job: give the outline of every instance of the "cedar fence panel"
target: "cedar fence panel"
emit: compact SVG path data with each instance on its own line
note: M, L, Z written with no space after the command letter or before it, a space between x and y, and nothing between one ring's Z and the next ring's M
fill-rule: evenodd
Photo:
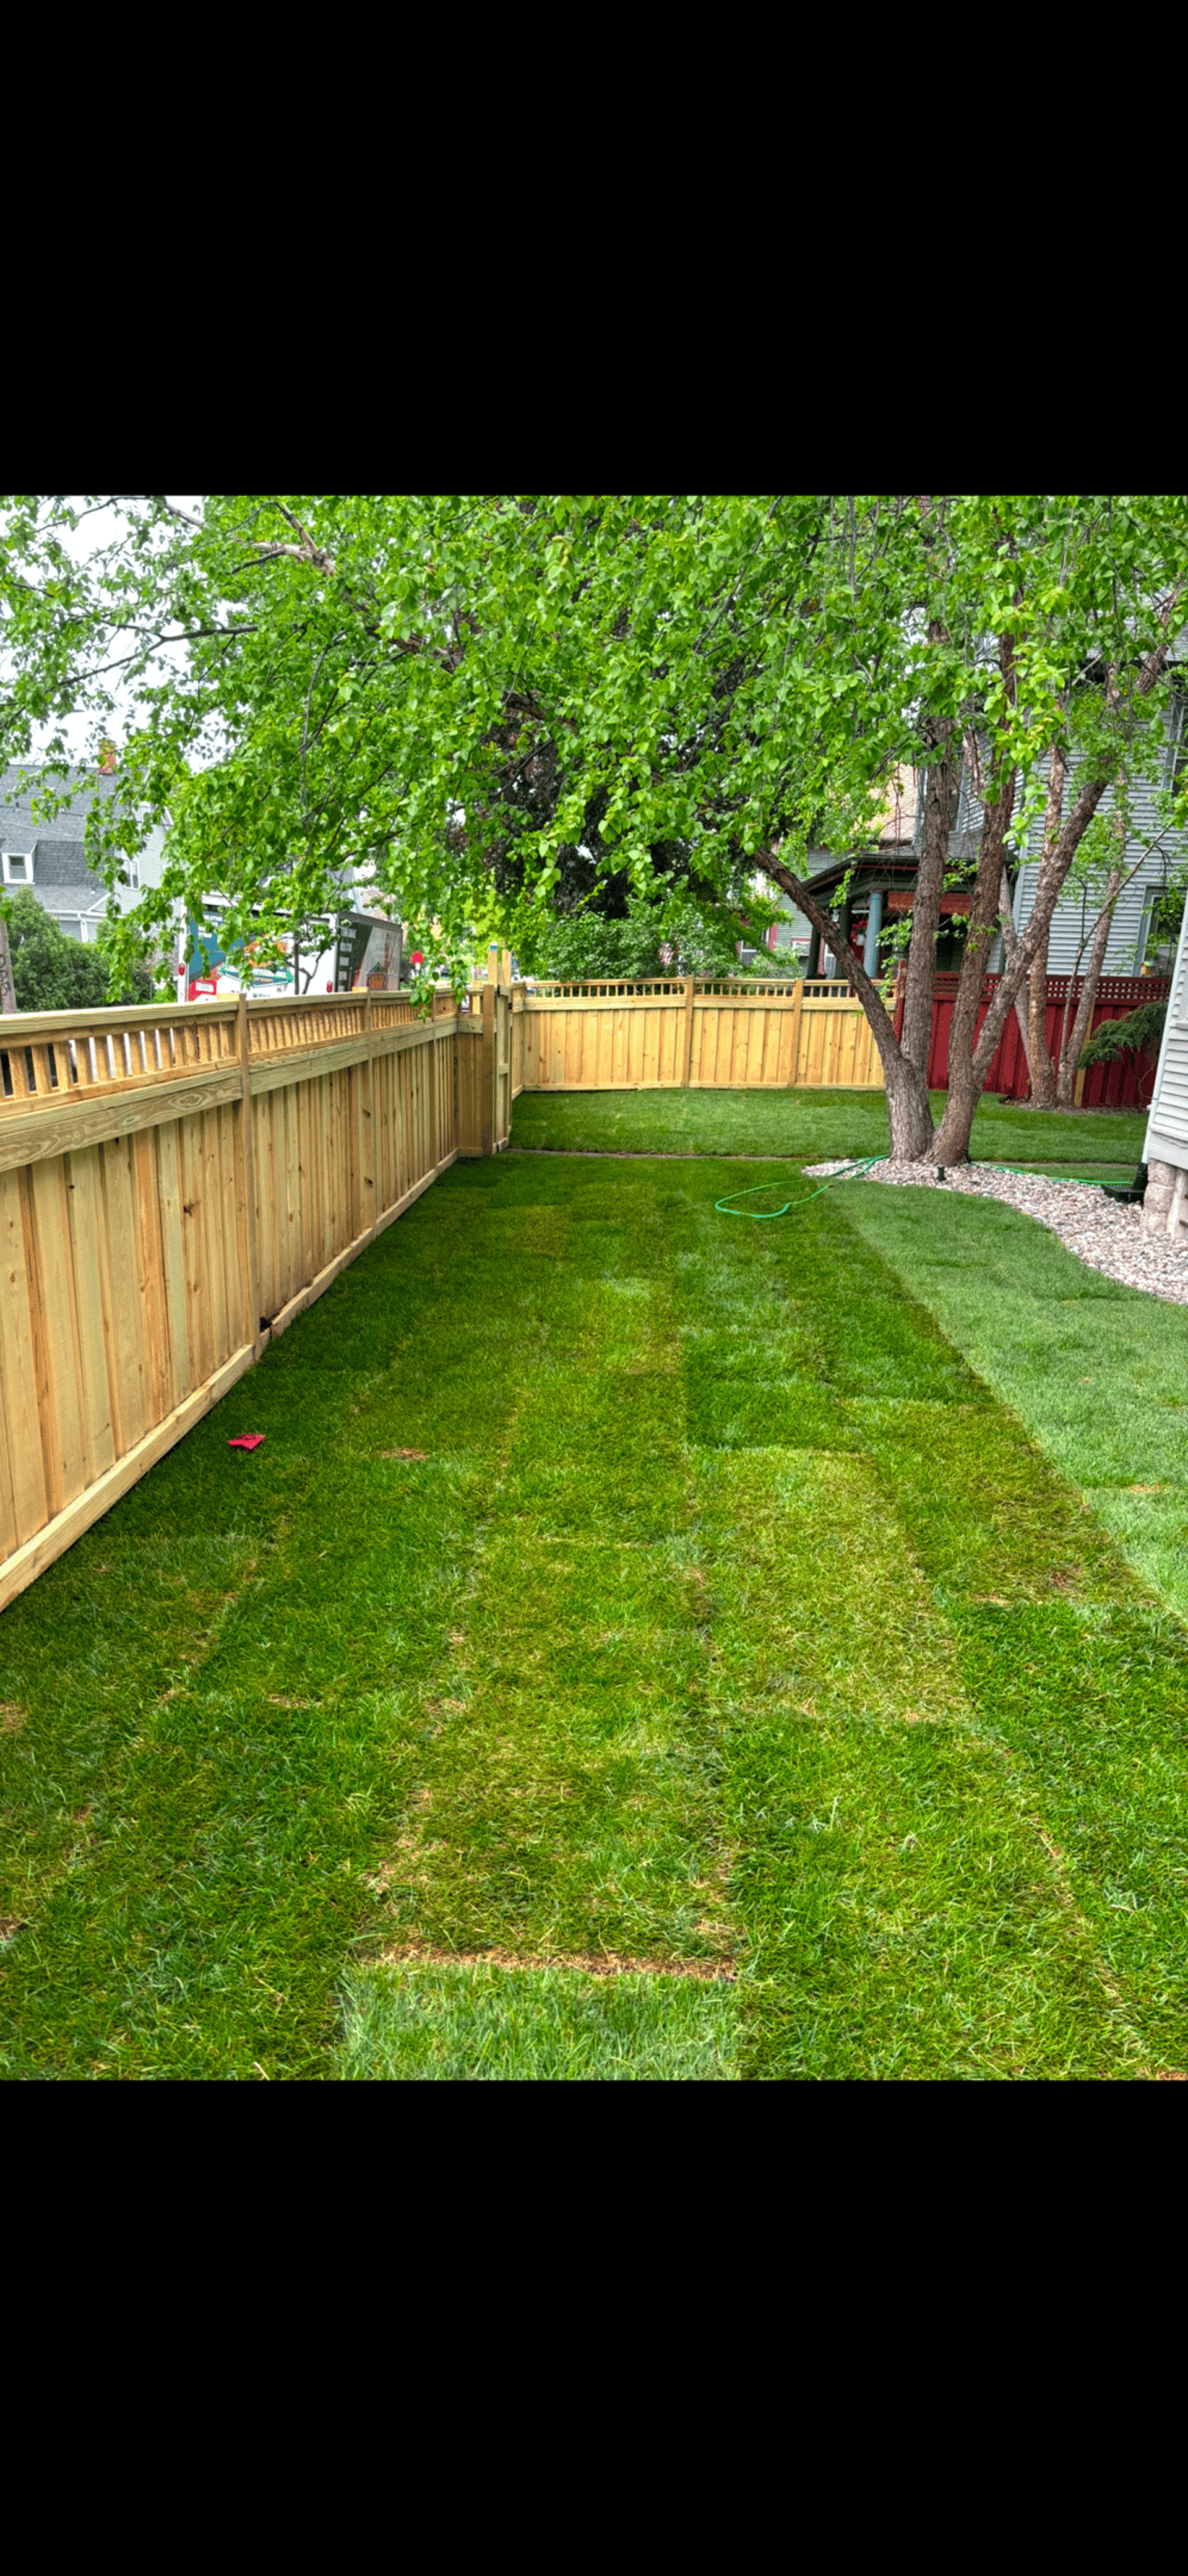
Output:
M844 980L766 985L748 989L684 979L653 982L544 985L522 999L522 1087L529 1091L670 1087L710 1088L883 1087L882 1066L862 1007Z
M470 1100L455 1061L477 1052L449 1000L425 1023L398 997L353 994L302 1000L9 1016L0 1023L0 1609L34 1579L214 1404L291 1321L453 1161L461 1143L460 1100Z

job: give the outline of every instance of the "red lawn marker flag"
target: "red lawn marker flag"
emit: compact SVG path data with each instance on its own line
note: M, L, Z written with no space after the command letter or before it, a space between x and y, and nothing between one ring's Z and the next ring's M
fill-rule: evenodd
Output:
M250 1451L262 1444L266 1435L260 1434L249 1434L230 1438L227 1445L231 1448L235 1448Z

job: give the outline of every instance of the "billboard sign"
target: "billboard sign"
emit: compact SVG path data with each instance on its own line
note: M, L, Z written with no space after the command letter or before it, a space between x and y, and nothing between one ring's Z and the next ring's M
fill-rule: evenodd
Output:
M401 923L374 914L349 913L339 919L336 958L335 989L340 992L359 990L399 992L402 955Z

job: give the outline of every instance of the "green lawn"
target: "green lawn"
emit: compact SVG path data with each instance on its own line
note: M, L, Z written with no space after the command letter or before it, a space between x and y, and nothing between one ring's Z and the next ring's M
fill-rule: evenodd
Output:
M770 1226L716 1216L713 1199L763 1177L758 1164L509 1157L454 1168L269 1351L258 1370L0 1619L1 2067L9 2076L610 2080L1147 2075L1188 2068L1188 1602L1180 1569L1188 1499L1181 1402L1188 1315L1098 1279L1044 1232L998 1204L847 1183ZM794 1151L719 1123L785 1101L658 1096L687 1122L662 1151ZM846 1102L794 1096L804 1160L879 1147L840 1129ZM516 1144L571 1101L517 1103ZM601 1140L606 1102L591 1098L570 1133ZM240 1428L268 1434L252 1455L225 1447Z
M521 1095L515 1106L513 1144L520 1150L573 1150L659 1154L771 1155L808 1162L886 1154L888 1147L887 1106L882 1091L650 1091ZM971 1159L1070 1176L1131 1183L1147 1125L1144 1112L1040 1112L990 1098L977 1111L971 1142ZM934 1092L931 1105L939 1120L946 1095Z

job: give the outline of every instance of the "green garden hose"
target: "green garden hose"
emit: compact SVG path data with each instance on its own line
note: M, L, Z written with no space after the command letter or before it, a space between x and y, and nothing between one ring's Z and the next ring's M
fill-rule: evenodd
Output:
M853 1165L848 1165L825 1181L820 1188L796 1200L787 1202L779 1210L755 1211L729 1204L731 1200L758 1194L779 1184L757 1184L747 1189L730 1193L727 1198L715 1203L715 1211L761 1221L777 1218L807 1205L841 1180L857 1177L887 1158L873 1157Z
M851 1164L831 1176L817 1189L774 1210L757 1211L734 1205L732 1201L759 1194L776 1185L763 1183L731 1193L725 1199L715 1202L715 1212L762 1221L779 1218L806 1206L841 1181L860 1177L886 1160L886 1156L876 1156ZM1045 1179L1053 1176L1019 1167L967 1162L949 1167L955 1169L998 1171L1014 1177ZM1059 1181L1071 1180L1073 1186L1098 1187L1103 1184L1059 1174Z

